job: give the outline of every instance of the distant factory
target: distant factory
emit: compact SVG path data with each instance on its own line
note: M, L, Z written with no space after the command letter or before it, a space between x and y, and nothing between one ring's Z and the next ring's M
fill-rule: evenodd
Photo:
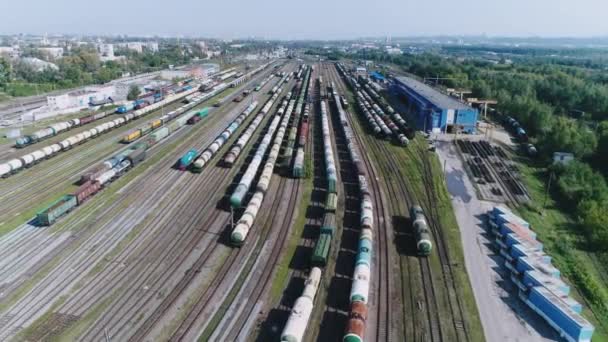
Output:
M405 97L411 113L415 115L416 124L419 128L426 131L451 133L458 132L475 133L478 114L478 110L455 98L445 94L432 87L412 78L406 77L394 77L392 85L392 90L400 96Z

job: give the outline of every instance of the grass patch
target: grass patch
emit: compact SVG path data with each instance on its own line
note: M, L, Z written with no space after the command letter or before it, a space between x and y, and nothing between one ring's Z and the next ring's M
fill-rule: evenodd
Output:
M0 227L0 236L8 233L17 227L23 224L36 216L36 213L44 209L60 198L62 195L53 196L46 197L46 200L37 206L31 207L25 211L20 213L12 218L8 221L1 224ZM78 187L78 186L71 184L67 184L63 187L57 192L62 194L66 194L74 192Z
M272 283L269 302L274 303L279 299L287 285L289 272L289 264L294 255L306 222L306 210L308 206L313 187L313 182L312 177L306 177L303 182L303 196L297 209L298 215L295 221L293 230L287 246L279 262L275 267L275 274L273 278Z
M522 162L518 164L522 178L526 185L531 198L530 203L516 209L519 214L530 223L542 243L547 254L551 256L553 263L577 290L572 292L573 297L584 304L583 316L593 324L596 329L592 341L608 341L608 292L606 284L606 265L600 261L606 259L606 253L594 253L586 251L586 238L582 230L578 230L578 226L574 219L561 209L550 194L547 198L545 207L545 189L548 176L546 169L539 165L532 164L525 160L521 160Z
M28 341L39 340L41 335L45 334L45 331L42 331L41 326L34 323L18 333L15 340L20 341ZM39 323L45 323L53 318L53 311L63 304L67 298L65 295L56 302L51 306L52 307L33 323L41 322Z
M463 247L461 243L460 231L455 216L440 162L435 154L425 154L430 161L431 173L434 189L426 189L422 172L423 168L423 162L419 153L419 149L426 150L428 142L419 134L406 148L384 142L400 167L400 174L408 179L408 187L417 201L422 204L422 199L431 191L435 193L435 199L434 204L439 215L437 219L445 235L445 241L454 272L453 273L457 297L462 301L464 323L472 341L484 341L483 331L472 288L465 267ZM443 269L438 255L435 251L429 258L434 270ZM441 278L436 278L437 284L442 282ZM444 321L450 321L451 317L445 317ZM446 301L443 306L447 307L448 303ZM441 311L442 315L447 313Z
M115 296L110 296L95 306L93 310L88 310L86 314L78 319L78 321L74 322L67 327L65 331L60 331L58 335L51 336L50 341L74 341L78 340L78 337L84 333L96 319L112 302L115 298ZM31 325L35 326L36 322Z

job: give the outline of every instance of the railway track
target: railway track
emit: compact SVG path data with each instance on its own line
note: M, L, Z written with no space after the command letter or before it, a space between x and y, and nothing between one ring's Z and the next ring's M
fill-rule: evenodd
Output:
M313 159L312 175L313 179L313 186L306 210L306 220L295 252L289 263L288 286L283 293L282 297L278 303L271 303L271 309L257 336L257 341L277 340L295 301L302 289L292 290L291 286L296 283L304 282L307 276L306 270L310 267L310 261L316 240L314 236L322 224L326 193L326 187L325 172L323 166L323 147L315 142L321 139L320 126L315 125L315 117L316 109L313 105L310 112L308 131L308 137L304 150L306 155ZM309 104L314 103L319 98L316 85L312 87L312 93L308 94ZM292 175L292 163L285 163L285 173ZM273 311L281 312L281 317L271 317ZM310 82L316 83L313 70L310 77ZM293 125L299 125L298 121L294 121ZM294 155L297 148L297 143L294 149ZM298 250L303 251L298 254Z
M274 242L271 253L265 265L276 265L285 244L296 207L297 200L301 192L301 180L290 181L290 179L281 177L278 190L276 194L272 211L274 214L266 224L268 227L279 227L278 236ZM244 340L249 333L248 328L251 328L250 322L259 315L255 310L262 301L263 296L270 287L272 276L274 269L271 267L264 267L262 273L259 278L250 280L255 284L254 288L247 296L246 304L238 309L238 314L232 318L232 329L227 330L227 333L222 333L218 336L219 340L234 341ZM287 210L285 214L279 217L278 213L280 204L284 203L286 193L288 198L287 203ZM289 182L293 182L292 186L288 186Z
M455 284L453 267L445 238L444 227L441 226L440 215L436 203L438 203L435 184L429 159L424 150L419 150L423 164L423 168L421 171L426 188L433 190L425 192L427 205L426 212L428 213L427 218L434 237L437 248L436 249L442 265L444 285L448 292L448 299L453 325L458 341L470 341L470 336L466 324L462 301Z
M222 317L218 324L214 326L207 326L205 331L213 330L210 339L215 340L244 340L245 336L250 334L253 327L253 322L259 318L260 307L263 302L263 297L270 287L273 271L273 267L263 267L261 271L253 272L252 268L259 268L258 264L265 261L266 265L276 265L286 242L296 208L298 198L302 190L302 185L299 179L294 181L285 177L280 177L277 191L273 191L273 204L270 210L273 214L261 224L262 232L256 243L256 249L253 253L257 258L249 261L245 272L241 271L241 277L248 276L239 288L235 296L222 304L227 310L223 313L216 311L213 321ZM261 251L262 244L264 240L263 246L273 245L269 256L265 257ZM287 135L281 143L281 150L285 150L287 143ZM288 176L292 173L288 171L283 173ZM297 124L291 116L292 124ZM268 240L268 233L275 231L271 234ZM275 168L281 169L278 163ZM243 297L247 300L236 300ZM233 286L232 292L237 291Z
M78 276L82 277L87 269L89 269L91 264L90 259L94 259L92 254L87 258L78 257L78 251L76 251L62 263L70 263L71 260L79 260L70 266L71 275L67 277L62 277L57 271L49 280L52 284L57 278L60 283L55 283L55 286L45 286L43 292L42 290L39 296L46 295L28 310L21 314L21 316L34 315L36 310L40 310L39 307L47 307L56 296L48 295L52 292L59 293L70 284L74 284ZM157 185L151 193L149 189L141 188L141 198L149 198L140 203L141 207L137 208L130 214L136 217L146 217L148 211L141 208L153 207L154 199L160 197L164 186L170 186L172 179L167 175L171 171L169 167L174 162L167 160L163 166L164 172L156 176L159 182L154 184ZM115 242L125 235L124 230L116 229L107 229L113 233L105 239L103 244L96 246L100 249L112 249L111 242ZM112 225L125 225L128 221L127 215L123 215L119 220L112 222ZM89 238L82 244L87 245L87 241L93 246L98 245ZM110 208L116 209L118 203ZM27 299L24 304L28 304Z
M98 142L98 138L92 139L55 157L48 167L42 169L38 166L24 170L13 176L0 182L0 217L0 221L10 219L15 213L19 213L26 209L22 206L47 201L50 193L60 190L78 181L77 175L100 161L100 157L107 158L124 146L117 143L127 131L134 128L151 119L156 118L180 106L180 102L169 105L162 109L149 114L141 120L136 120L111 131L100 143L90 146L86 143L94 140ZM262 77L267 76L268 71L252 79L242 87L247 87ZM45 145L62 140L59 136L42 142ZM209 104L208 100L194 108L200 108ZM68 136L74 134L75 129L64 133ZM41 146L29 146L33 151ZM18 155L22 155L25 151L17 150ZM29 178L24 186L23 177ZM209 120L204 120L202 124L206 124ZM113 120L112 116L105 120ZM10 201L1 201L10 198ZM233 97L237 93L229 95Z
M440 286L434 278L434 271L428 258L418 258L418 264L422 277L422 285L424 289L427 320L424 331L416 332L417 325L412 323L413 332L406 335L418 339L440 341L449 340L466 341L470 340L464 319L462 304L455 286L453 269L449 257L442 228L439 223L439 214L435 203L437 203L436 194L428 158L424 151L419 151L419 156L422 163L421 172L426 189L424 198L428 214L428 220L437 244L437 248L442 267L441 271L443 287L447 294L443 296L447 298L451 318L451 322L442 323L440 313L442 309L438 302L441 297L437 290ZM416 202L412 193L407 186L407 177L402 171L396 158L383 142L372 136L368 136L368 145L375 154L385 156L384 158L379 158L379 164L383 171L389 195L405 199L407 206L400 214L408 212L407 208ZM415 315L415 304L420 305L410 287L410 294L402 297L409 297L413 315ZM411 273L413 265L407 259L405 265L402 259L400 265L402 273L407 267L407 272ZM446 332L445 324L452 324L453 328L452 332ZM393 210L401 211L396 203L391 203ZM404 307L404 317L408 317ZM414 278L409 277L410 284Z
M19 261L23 261L40 251L36 248L39 246L44 246L53 240L54 236L45 232L45 230L37 228L35 234L46 234L47 238L40 243L33 246L30 244L32 237L30 236L27 240L19 241L19 245L13 246L12 250L18 250L22 248L28 247L27 252L20 256L17 260L13 260L13 265L18 268L19 264ZM197 137L192 137L182 142L184 144L192 144L196 143ZM180 130L175 138L182 139L183 135L190 132L190 130ZM162 166L163 171L169 172L171 165L171 161L168 163ZM208 127L201 126L194 128L197 130L205 129ZM163 176L168 177L171 175L167 173ZM155 146L151 151L153 151L159 147ZM169 184L167 181L162 184ZM143 189L140 189L141 192Z
M173 160L166 163L170 165L165 165L167 164L163 165L167 168L175 161ZM141 195L147 196L146 195L151 195L148 191L144 191L145 192ZM79 271L79 269L77 266L76 268L72 268L73 271ZM147 202L152 202L154 197L152 196L152 198ZM154 184L156 185L163 184L162 181L160 183ZM125 223L120 221L122 221L123 220L119 220L119 223ZM144 201L143 205L147 204ZM77 273L83 273L81 272L74 272ZM103 244L102 246L98 246L103 248ZM146 192L148 192L148 193L146 194ZM161 176L160 178L162 178ZM143 197L145 198L147 197ZM149 196L148 198L150 198ZM158 177L157 178L158 180Z
M391 333L392 311L392 299L390 294L392 286L392 278L390 275L391 256L388 242L391 241L391 237L392 229L389 229L388 213L378 174L365 148L368 144L363 144L361 137L361 133L357 132L355 136L359 145L361 147L362 159L365 165L374 203L374 219L376 223L375 235L376 245L375 254L376 258L373 269L374 275L372 279L376 291L369 291L375 295L369 304L375 306L376 322L372 325L373 331L373 336L376 341L389 341L393 340ZM328 79L334 82L342 94L346 94L344 86L333 64L329 66ZM367 329L366 336L370 336L369 332L370 328L368 324ZM353 118L348 118L353 128ZM371 321L368 316L368 323Z
M183 277L172 290L168 299L162 302L161 306L154 311L155 313L152 318L154 324L159 317L175 303L181 294L185 291L187 286L191 283L196 274L192 272ZM227 179L232 179L236 171L230 171L229 169L220 168L212 171L219 174L218 183L210 182L204 182L204 188L195 190L194 193L209 193L219 188L223 188L227 185L221 183ZM223 218L219 220L220 224L216 223L214 224L204 223L202 226L211 228L197 230L197 236L193 237L186 237L187 240L191 240L198 241L199 237L209 233L210 231L215 235L220 235L223 230L227 227L228 219L229 215L223 211ZM217 214L209 221L212 222L221 212L213 208L214 201L208 200L209 206L205 205L201 208L198 204L201 198L186 201L193 203L198 210L202 209L202 212L212 211ZM206 252L210 249L208 247L204 254L196 261L191 269L200 270L211 254ZM192 253L190 252L182 253L184 260ZM191 244L191 248L186 250L193 251L197 244ZM207 176L203 172L199 179L205 179ZM211 247L214 252L218 244L217 243ZM161 284L168 280L162 279L158 282ZM179 265L182 262L178 261L175 265ZM186 227L195 227L186 224ZM182 215L172 215L179 217ZM117 319L124 322L125 320ZM146 324L150 324L148 320ZM236 134L233 138L236 139ZM232 169L237 171L237 168Z

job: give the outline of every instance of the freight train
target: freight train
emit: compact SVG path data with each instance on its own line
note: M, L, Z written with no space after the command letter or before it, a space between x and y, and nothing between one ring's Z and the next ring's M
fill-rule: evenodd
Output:
M347 82L356 93L356 98L358 106L369 124L373 132L380 137L388 138L393 137L402 145L405 146L409 144L409 139L414 138L414 132L407 124L400 114L396 113L394 109L375 91L366 83L362 88L355 78L348 75L341 64L336 64L337 68L347 81Z
M320 283L322 272L320 268L314 267L311 270L309 275L305 282L303 293L295 302L285 326L281 334L281 342L298 342L302 341L313 309L314 300Z
M287 100L284 100L270 124L261 142L258 146L252 160L251 161L241 179L230 198L230 203L233 208L239 208L242 206L243 200L250 188L264 157L270 145L275 132L279 127L281 116L287 104Z
M145 159L146 155L147 143L139 143L119 153L106 161L96 169L95 174L89 176L87 180L74 192L63 196L58 200L46 208L36 214L38 225L49 226L56 222L59 218L65 215L78 206L82 205L85 201L98 192L110 182Z
M131 121L139 118L159 108L167 103L170 103L190 94L191 93L183 93L179 95L170 95L162 101L158 102L143 109L138 110L115 119L96 126L96 127L82 132L54 144L45 147L41 149L12 160L0 165L0 176L5 177L9 175L31 166L41 161L52 157L62 151L68 150L89 140L103 133L126 124ZM194 93L194 90L189 91Z
M57 219L66 214L95 194L106 186L113 180L119 177L126 171L142 162L146 157L146 151L153 146L186 124L188 114L166 127L162 127L153 132L140 141L111 157L82 175L80 182L80 186L74 193L64 196L37 214L37 220L40 225L52 225ZM196 115L194 111L192 115Z
M302 82L298 81L296 84L296 92L300 92L298 96L293 119L294 123L290 130L288 137L288 143L283 155L284 165L285 168L289 168L291 162L294 157L294 147L295 149L294 172L296 168L300 170L299 174L303 175L304 159L304 142L300 144L302 137L307 137L308 126L302 127L302 122L308 119L309 111L309 105L305 101L306 95L310 94L311 88L310 78L311 70L306 65L302 65L300 69L303 73L301 76ZM307 131L303 133L302 128ZM300 129L300 134L297 133Z
M122 141L124 143L131 143L139 138L179 117L189 109L217 94L217 91L212 90L211 92L194 96L190 102L162 116L161 118L148 122L143 126L133 130L126 134ZM186 119L187 123L192 124L199 121L207 116L211 108L207 107L200 110L188 113Z
M206 164L217 152L225 143L230 137L253 111L257 107L258 103L257 101L254 101L233 121L229 124L223 132L211 143L195 161L192 168L192 172L196 173L200 173Z
M338 99L336 97L336 103L338 110L340 125L346 139L346 143L350 158L354 166L354 170L357 174L361 204L360 224L361 232L359 238L350 294L350 307L347 324L343 341L350 342L363 342L365 335L365 331L367 316L367 307L371 277L371 264L373 249L374 211L373 206L372 195L367 182L367 173L364 165L360 157L360 148L356 140L345 111L340 108Z
M288 110L283 116L277 114L273 119L266 134L259 146L254 157L230 199L231 205L234 207L241 204L244 196L251 184L248 178L252 174L257 173L258 167L255 159L259 156L258 152L267 149L275 130L277 131L276 135L272 143L272 145L254 194L247 206L244 213L231 234L231 241L236 246L242 245L253 225L255 219L260 208L272 177L274 168L292 111ZM285 100L281 106L289 105ZM289 106L293 107L293 100ZM243 193L244 188L248 189Z
M249 125L243 134L238 139L230 150L226 155L224 159L224 164L229 167L233 165L238 158L241 152L244 148L255 132L265 116L278 98L279 94L277 92L269 99L253 120Z
M20 148L33 144L74 128L82 126L101 119L110 114L110 112L102 112L67 121L54 124L49 126L30 135L25 136L16 140L15 147Z
M418 254L422 256L427 256L431 253L432 247L432 240L431 233L428 227L426 217L422 209L419 205L413 205L410 209L410 218L412 222L412 227L414 231L416 242L416 246Z

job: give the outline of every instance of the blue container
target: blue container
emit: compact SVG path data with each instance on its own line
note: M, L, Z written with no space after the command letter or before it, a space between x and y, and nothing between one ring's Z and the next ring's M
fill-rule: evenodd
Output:
M511 214L500 214L496 216L495 220L496 224L500 226L505 223L515 223L521 226L529 229L530 227L529 223L526 221L515 215Z
M582 306L579 302L574 299L570 297L565 297L567 298L562 298L562 299L566 304L569 307L575 312L579 314L581 314L582 310Z
M551 266L552 268L551 262L551 258L545 254L541 256L521 257L517 259L515 267L517 271L522 273L526 271L534 270L537 266L544 265Z
M561 296L565 296L569 295L570 291L570 287L566 284L560 279L551 277L540 272L535 270L530 271L526 271L523 276L522 283L528 288L540 286L544 287L548 289L555 294Z
M523 243L517 244L513 244L510 248L510 255L514 258L525 257L537 254L537 252L542 252L544 246L540 243L532 244L526 241L521 242Z
M524 232L533 239L536 239L537 235L537 234L530 229L528 228L515 223L504 223L499 226L500 228L500 233L503 235L512 234L510 233L519 234L519 232L516 226L517 226L521 227L523 232Z
M541 287L534 287L530 292L527 301L531 308L544 318L547 322L561 334L566 335L570 340L577 341L590 341L594 331L594 326L590 324L587 320L570 308L568 305L555 295L545 288Z

